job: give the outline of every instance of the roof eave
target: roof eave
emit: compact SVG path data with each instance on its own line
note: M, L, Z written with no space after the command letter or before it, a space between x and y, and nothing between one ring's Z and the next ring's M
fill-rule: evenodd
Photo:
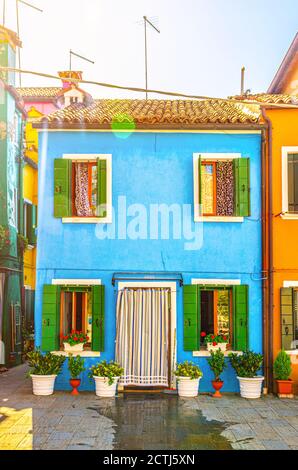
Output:
M285 76L293 61L298 50L298 34L297 32L282 62L277 71L269 87L267 93L271 94L276 93L281 93L281 87L283 83Z

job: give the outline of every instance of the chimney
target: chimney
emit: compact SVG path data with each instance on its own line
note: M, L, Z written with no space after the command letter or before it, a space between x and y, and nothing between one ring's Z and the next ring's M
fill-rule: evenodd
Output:
M82 71L75 71L69 70L71 71L64 71L58 72L59 77L62 79L62 85L63 89L69 88L73 85L78 87L79 83L82 79ZM72 82L68 80L66 80L70 78L77 79L78 81L78 82Z

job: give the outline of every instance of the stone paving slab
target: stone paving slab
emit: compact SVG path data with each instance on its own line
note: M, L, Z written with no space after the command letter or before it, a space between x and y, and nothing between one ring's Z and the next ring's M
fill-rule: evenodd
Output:
M120 395L115 399L100 399L90 392L81 393L78 397L71 396L69 392L58 392L48 397L37 397L32 394L30 379L25 379L26 365L9 370L0 376L0 450L52 449L83 450L99 449L110 450L120 445L127 449L166 449L176 445L178 449L186 435L189 443L195 448L227 448L243 450L298 450L298 398L280 400L274 396L266 396L256 400L246 400L235 394L226 394L219 401L206 394L202 395L195 399L178 399L172 395L163 396L162 400L139 396L132 400L127 396ZM172 408L164 405L166 401L173 404ZM210 425L214 431L208 434ZM125 418L130 414L130 421Z

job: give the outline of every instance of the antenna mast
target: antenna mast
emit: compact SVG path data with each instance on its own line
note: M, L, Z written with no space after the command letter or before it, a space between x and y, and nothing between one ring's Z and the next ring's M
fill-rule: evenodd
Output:
M158 33L160 34L160 30L146 17L148 16L143 16L144 22L144 26L145 46L145 87L146 91L145 93L146 97L146 101L148 98L148 66L147 47L147 23Z
M70 55L69 69L71 72L72 68L72 55L76 56L77 57L90 63L95 64L95 61L93 61L75 52L70 49L69 53Z
M17 34L20 39L20 31L19 12L19 3L23 4L37 11L42 12L44 11L34 5L31 4L23 0L16 0L16 10L17 30ZM19 46L18 51L18 55L19 69L21 69L21 50ZM19 83L20 87L22 86L21 79L21 71L19 74ZM5 21L5 0L3 0L4 2L4 6L3 17Z

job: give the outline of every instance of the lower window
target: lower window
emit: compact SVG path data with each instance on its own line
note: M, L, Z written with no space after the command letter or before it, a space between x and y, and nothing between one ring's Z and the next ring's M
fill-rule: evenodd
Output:
M78 331L82 332L88 336L89 340L85 345L85 349L90 349L92 342L92 298L90 289L83 291L72 291L62 290L61 295L60 320L60 348L63 348L63 341L62 337L67 335L74 331Z
M232 344L232 332L231 328L232 322L232 293L231 289L211 289L209 290L201 290L201 330L208 334L222 335L228 337L228 342ZM201 344L203 347L204 337L201 337Z

